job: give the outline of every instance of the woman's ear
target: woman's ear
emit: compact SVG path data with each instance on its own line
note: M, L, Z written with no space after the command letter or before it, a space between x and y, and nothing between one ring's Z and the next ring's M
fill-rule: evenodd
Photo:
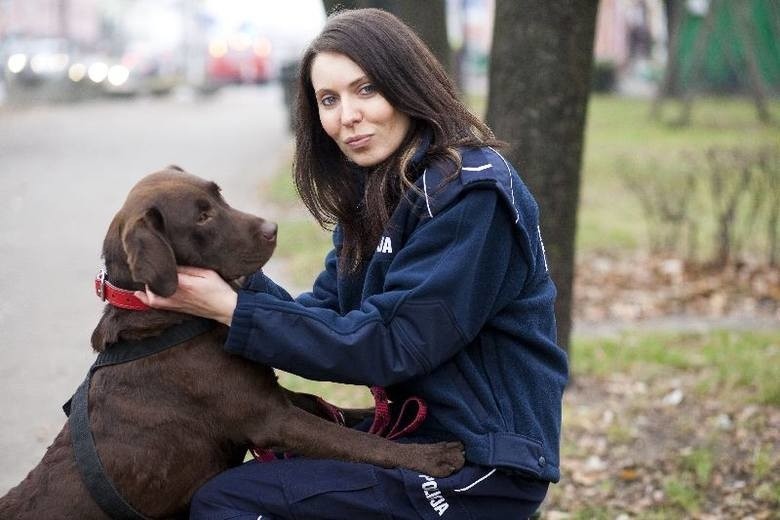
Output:
M163 217L157 208L151 207L144 214L137 217L126 226L122 235L122 243L127 256L128 265L134 281L146 284L154 293L167 298L176 291L178 284L175 255L169 242L163 233L164 229Z

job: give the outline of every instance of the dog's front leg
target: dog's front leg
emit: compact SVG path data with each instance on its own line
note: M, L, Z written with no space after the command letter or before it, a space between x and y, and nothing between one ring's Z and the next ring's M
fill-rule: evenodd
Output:
M297 454L314 458L328 458L367 463L389 468L402 467L418 471L427 475L441 477L449 475L461 468L465 462L462 443L456 442L442 442L431 444L401 444L380 437L355 430L326 421L295 406L287 406L265 416L263 421L258 423L250 438L255 445L262 448L277 447Z

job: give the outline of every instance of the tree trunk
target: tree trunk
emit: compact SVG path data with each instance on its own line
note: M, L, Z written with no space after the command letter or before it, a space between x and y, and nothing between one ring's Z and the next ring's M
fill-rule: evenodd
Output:
M446 20L446 0L427 0L423 3L416 0L322 0L326 13L329 14L339 7L347 9L372 7L382 9L396 15L412 28L425 42L450 75L453 78L453 60L448 38Z
M703 69L706 56L707 47L710 38L713 33L715 24L715 8L716 0L712 0L697 32L693 48L690 67L688 73L687 78L680 77L681 83L683 105L677 121L675 123L676 126L686 126L690 124L694 94L697 87L698 75L702 74Z
M667 58L662 81L658 88L651 107L651 118L660 120L664 98L676 96L680 90L680 61L679 56L681 23L685 13L683 0L664 0L664 9L667 20Z
M551 273L558 287L557 313L559 345L568 350L571 328L574 250L584 131L593 59L593 48L598 0L497 0L491 62L487 121L499 138L508 142L509 146L504 152L520 173L539 203L542 229Z
M744 2L734 6L734 12L730 3L723 3L725 10L731 10L732 18L736 20L736 30L738 39L741 43L747 65L748 81L748 89L753 100L759 121L765 124L772 123L772 118L767 105L767 94L761 74L757 58L758 46L755 37L755 32L751 18L751 3ZM736 54L732 47L731 53ZM739 58L735 55L735 61Z

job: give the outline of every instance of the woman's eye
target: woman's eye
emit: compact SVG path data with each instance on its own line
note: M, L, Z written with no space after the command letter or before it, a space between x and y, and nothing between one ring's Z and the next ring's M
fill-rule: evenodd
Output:
M336 100L335 96L329 95L325 96L323 96L320 101L320 103L324 106L332 106L336 101Z
M359 92L362 94L371 94L375 92L376 92L376 87L372 84L369 83L364 85L360 87Z

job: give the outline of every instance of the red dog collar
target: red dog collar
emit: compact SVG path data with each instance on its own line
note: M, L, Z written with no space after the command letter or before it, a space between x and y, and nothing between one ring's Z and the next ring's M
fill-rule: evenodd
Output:
M107 279L107 274L104 269L100 269L95 279L95 288L97 296L102 300L116 307L124 309L141 311L151 309L134 295L134 291L119 288L110 283Z

